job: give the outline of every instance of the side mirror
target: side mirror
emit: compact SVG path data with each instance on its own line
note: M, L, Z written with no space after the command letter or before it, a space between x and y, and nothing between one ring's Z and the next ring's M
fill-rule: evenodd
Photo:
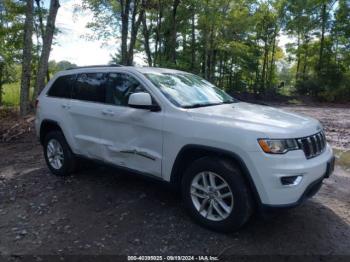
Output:
M149 93L144 92L140 92L138 93L134 93L129 96L129 98L128 103L129 107L141 109L145 109L153 111L159 111L160 109L161 108L157 105L155 105L152 103L152 99Z

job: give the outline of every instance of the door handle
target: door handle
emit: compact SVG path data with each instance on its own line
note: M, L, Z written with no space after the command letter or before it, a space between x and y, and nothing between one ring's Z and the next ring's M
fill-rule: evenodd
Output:
M70 105L66 104L61 104L62 108L65 109L69 109L72 107Z
M106 109L104 110L102 110L102 114L105 115L114 116L114 112L112 110Z

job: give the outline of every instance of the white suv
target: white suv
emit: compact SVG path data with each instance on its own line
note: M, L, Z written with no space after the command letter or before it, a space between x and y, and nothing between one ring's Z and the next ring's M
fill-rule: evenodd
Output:
M202 78L189 73L168 69L115 66L92 66L67 70L59 73L50 81L38 98L37 104L36 127L37 134L43 146L45 159L50 170L56 175L64 176L74 171L78 159L82 158L94 160L153 177L171 183L181 189L184 203L191 216L202 225L221 231L236 230L244 224L255 210L263 211L268 209L295 206L318 191L324 179L332 173L334 166L334 159L331 147L327 144L321 124L314 119L265 106L250 104L238 101Z

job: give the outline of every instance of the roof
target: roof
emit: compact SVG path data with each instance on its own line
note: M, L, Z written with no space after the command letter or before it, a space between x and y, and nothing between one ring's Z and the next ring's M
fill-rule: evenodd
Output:
M135 70L141 73L177 73L181 72L183 73L185 72L174 69L161 68L155 67L134 67Z
M66 69L65 71L76 71L74 70L84 71L84 69L89 69L89 71L96 69L99 70L110 69L115 68L124 69L127 71L136 71L140 73L180 73L178 72L186 73L181 71L173 69L162 68L154 67L143 67L127 66L123 66L118 64L115 64L111 65L94 65L71 68Z
M93 65L83 66L71 67L64 70L68 70L82 69L86 68L107 68L116 67L120 67L123 65L115 64L111 64L109 65Z

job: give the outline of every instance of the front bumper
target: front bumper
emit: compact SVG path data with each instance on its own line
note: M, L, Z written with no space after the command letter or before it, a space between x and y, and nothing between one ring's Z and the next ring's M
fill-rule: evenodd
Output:
M262 205L263 210L266 211L280 209L292 208L300 205L306 200L309 198L313 197L320 189L323 183L323 180L327 178L332 174L334 166L333 167L327 168L326 173L320 178L314 181L310 184L308 186L304 192L301 196L296 202L283 205L270 205L266 204ZM334 164L334 158L329 162Z
M293 151L283 155L269 155L262 152L256 152L252 160L253 170L250 171L254 183L260 198L260 201L263 207L269 207L274 208L278 207L283 208L296 206L300 204L306 199L313 196L321 187L323 179L329 176L332 171L330 166L334 159L333 152L330 146L328 144L325 151L317 157L311 159L307 159L301 150ZM288 186L281 184L281 177L300 176L302 177L301 181L296 185Z

